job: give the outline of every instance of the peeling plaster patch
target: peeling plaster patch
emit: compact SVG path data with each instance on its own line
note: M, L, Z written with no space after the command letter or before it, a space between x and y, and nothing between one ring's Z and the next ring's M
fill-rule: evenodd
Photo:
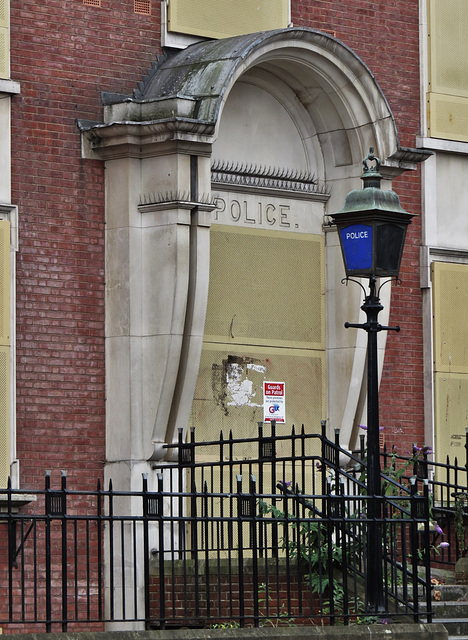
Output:
M261 367L257 365L247 364L247 367L237 363L232 363L226 370L226 376L227 394L231 398L227 405L240 407L241 406L260 407L261 405L252 401L256 393L253 387L253 381L247 378L248 370L255 367L254 371L260 372Z
M225 370L224 361L223 364L213 363L212 368L212 387L213 397L216 403L221 407L223 411L226 416L228 415L228 410L226 404L226 382L224 372Z
M216 363L212 364L212 389L216 403L221 406L226 416L229 414L230 407L244 407L261 408L263 400L257 401L262 392L262 384L266 370L265 366L257 363L250 357L230 355L222 362L222 366Z
M245 377L245 370L240 364L233 364L226 373L226 380L228 395L230 395L231 399L227 404L229 406L252 406L256 407L261 406L251 400L255 394L253 390L253 382Z
M246 369L250 369L259 373L266 373L266 367L262 365L250 364L248 364Z

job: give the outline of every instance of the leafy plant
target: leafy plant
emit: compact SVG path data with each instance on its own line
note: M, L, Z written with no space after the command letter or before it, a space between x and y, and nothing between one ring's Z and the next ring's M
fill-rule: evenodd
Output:
M362 615L365 608L363 603L357 596L354 600L354 606L349 606L345 612L344 601L345 592L342 585L333 575L333 568L341 566L343 559L343 549L337 545L331 531L321 519L305 518L300 519L290 514L286 514L275 506L260 499L259 503L261 515L269 514L291 529L281 538L282 550L286 552L290 560L299 562L304 570L304 578L313 593L321 596L322 612L325 616L332 614L332 608L331 601L333 601L333 612L336 624L339 617L346 616L355 623L368 623L369 618ZM287 618L287 624L292 625L295 620L285 615L279 617L279 622ZM330 597L323 599L323 595L328 593ZM264 603L267 595L261 602ZM266 590L265 584L261 586Z
M213 629L222 629L239 628L241 624L237 621L228 620L230 621L221 622L219 623L215 623L210 627Z

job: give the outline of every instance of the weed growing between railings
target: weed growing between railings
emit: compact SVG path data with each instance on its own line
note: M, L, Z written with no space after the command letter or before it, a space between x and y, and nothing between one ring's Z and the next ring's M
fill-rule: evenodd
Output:
M283 626L292 627L296 626L294 617L289 615L288 616L286 604L281 603L278 616L273 618L269 617L263 617L260 626L265 626L278 627ZM268 589L266 583L262 583L259 587L259 598L258 603L263 615L267 613L267 605L272 599L268 593Z
M260 500L259 504L261 516L269 514L278 521L291 528L293 535L285 534L281 540L281 549L286 552L290 561L300 563L304 570L304 578L312 593L318 595L322 600L321 613L323 618L334 616L336 624L345 618L351 622L359 624L368 624L380 622L378 616L365 616L365 606L358 596L353 597L353 605L349 604L345 611L345 591L342 584L333 575L333 568L342 565L343 559L343 549L336 544L334 536L325 523L318 519L299 518L293 515L285 513L275 506ZM274 624L282 624L286 621L289 627L294 625L294 618L281 614L283 608ZM266 594L267 586L262 584L264 595L262 603L268 598ZM322 599L325 593L330 593L332 602L328 599Z
M328 523L314 514L313 507L301 498L301 505L310 512L310 517L301 517L283 511L273 504L268 504L263 500L259 500L260 515L270 515L283 525L284 534L281 540L281 550L287 554L289 560L302 564L304 578L312 592L322 598L321 616L333 615L337 624L338 619L357 624L387 623L387 619L365 613L365 605L357 594L345 605L345 591L339 579L333 576L333 568L342 567L344 560L342 547L337 545L335 536ZM414 444L412 455L401 462L394 448L390 456L390 460L383 471L382 496L400 499L391 508L397 509L399 513L391 514L391 518L410 518L411 493L403 484L416 474L420 477L424 477L424 464L431 451L430 447L418 447ZM334 472L330 470L328 480L331 495L343 495ZM365 495L367 480L366 460L364 451L363 464L358 481L361 494ZM291 491L291 482L281 481L278 485L284 494L296 499L300 497L298 489ZM366 517L366 507L360 503L359 509L345 515L348 521L358 520ZM447 541L429 547L437 554L441 549L450 545ZM418 548L417 552L419 561L424 561L429 549ZM432 530L443 537L443 531L436 522L432 522ZM352 546L346 552L346 561L356 550ZM323 601L323 593L330 595L330 599ZM430 503L429 512L431 522L433 519ZM401 573L402 567L397 567L396 574ZM399 581L403 582L402 574ZM387 543L383 541L385 548Z
M455 498L454 520L456 540L460 551L464 555L466 551L465 540L465 528L464 519L465 509L468 502L468 494L464 492L456 492L451 495Z
M397 453L397 449L393 447L391 453L387 455L389 462L384 466L383 473L387 478L382 485L382 491L383 495L390 496L402 495L400 487L402 486L404 480L408 481L410 475L417 474L418 469L422 469L428 455L432 454L432 448L428 446L419 447L413 443L413 450L408 458L402 457Z

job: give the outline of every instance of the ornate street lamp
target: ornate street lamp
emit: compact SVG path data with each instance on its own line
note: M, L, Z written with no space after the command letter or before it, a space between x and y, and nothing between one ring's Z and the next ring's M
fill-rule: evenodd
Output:
M381 486L378 385L377 333L383 330L400 330L400 328L383 326L378 323L378 314L383 309L379 297L380 287L376 290L376 277L398 277L407 227L414 214L408 213L401 207L398 195L393 191L380 189L381 176L379 172L380 162L371 147L369 155L363 160L364 171L362 178L364 185L362 190L352 190L346 197L344 207L336 213L331 215L333 222L337 226L347 279L358 277L369 277L369 291L361 308L366 313L366 322L362 324L345 323L345 327L363 328L368 334L367 357L367 491L369 498L367 516L369 520L367 545L366 596L368 611L372 613L383 612L385 608L383 594L381 506ZM375 162L375 166L369 167L368 161Z

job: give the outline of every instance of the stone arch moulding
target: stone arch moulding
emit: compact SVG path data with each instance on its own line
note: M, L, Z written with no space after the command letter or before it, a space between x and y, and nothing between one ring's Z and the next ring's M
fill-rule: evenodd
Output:
M392 115L384 95L366 65L344 44L322 32L301 27L197 43L178 53L161 57L131 96L103 94L104 122L79 121L84 157L106 160L106 305L108 462L137 470L147 470L149 462L168 456L163 444L173 442L178 428L187 426L200 361L208 287L209 265L209 230L212 210L211 187L212 148L218 137L223 111L234 86L243 80L270 92L288 113L297 130L305 167L315 172L326 189L328 211L339 209L346 193L360 184L361 162L372 145L383 160L383 176L389 180L424 159L418 150L401 148ZM336 312L335 282L342 278L330 272L328 314ZM357 398L355 378L362 377L362 348L359 362L351 360L353 396ZM341 344L342 338L332 338L348 354L355 351L355 344ZM354 407L343 407L341 412L356 413L357 399ZM356 310L359 306L357 298L352 302Z

